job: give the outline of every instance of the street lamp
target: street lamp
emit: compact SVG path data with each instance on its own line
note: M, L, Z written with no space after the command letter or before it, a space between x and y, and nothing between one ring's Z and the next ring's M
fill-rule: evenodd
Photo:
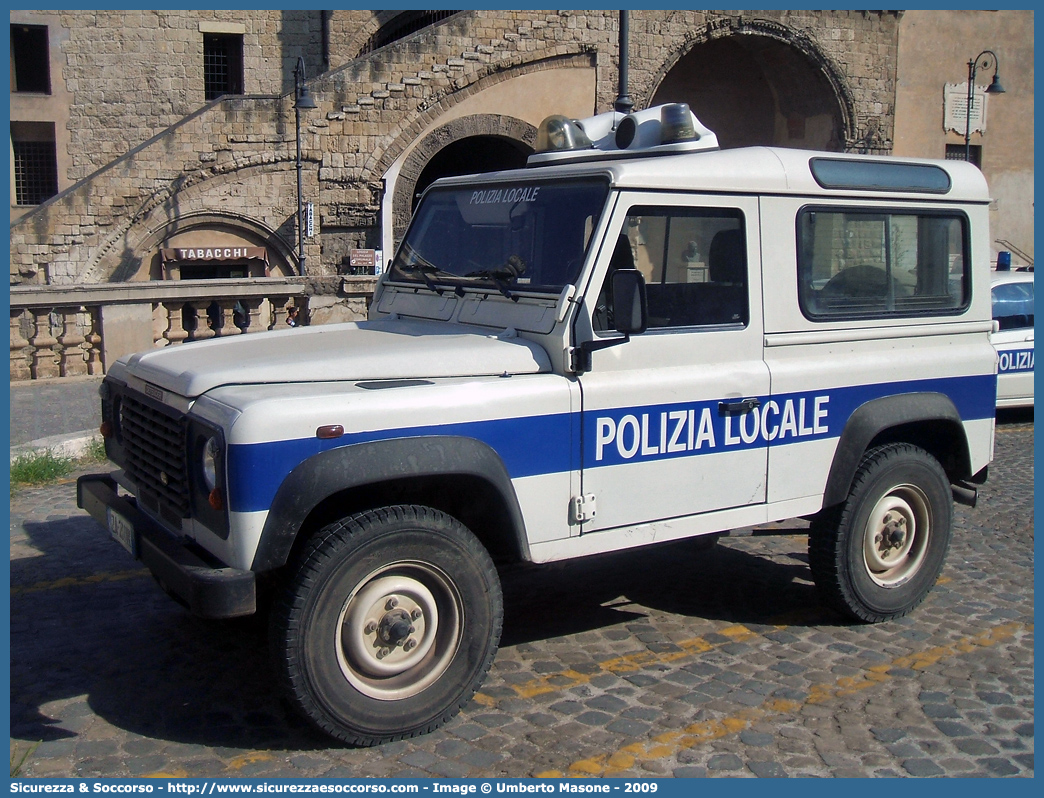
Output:
M992 64L994 71L992 82L984 91L989 94L1006 93L998 78L998 60L996 54L989 50L985 50L968 62L968 90L966 110L965 151L965 160L970 162L970 156L971 114L973 105L975 85L974 85L977 69L988 69Z
M304 250L304 225L302 179L301 111L313 109L318 107L306 83L306 75L304 59L299 56L294 70L295 90L296 150L297 207L298 253L300 276L306 275L306 256Z

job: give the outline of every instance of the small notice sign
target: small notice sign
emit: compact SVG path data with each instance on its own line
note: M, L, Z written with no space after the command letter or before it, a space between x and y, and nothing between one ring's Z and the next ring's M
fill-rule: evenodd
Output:
M372 249L352 249L349 253L349 266L356 267L373 268L376 264L376 250Z
M961 84L946 84L944 92L944 130L951 130L964 135L969 122L968 105L968 83ZM976 86L973 93L970 115L970 132L986 133L986 124L987 96L984 88Z

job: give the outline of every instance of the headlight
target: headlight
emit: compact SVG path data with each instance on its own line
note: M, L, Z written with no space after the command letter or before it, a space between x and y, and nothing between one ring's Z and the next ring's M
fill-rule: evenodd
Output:
M201 464L203 479L208 490L214 490L218 484L218 470L219 442L215 437L209 437L203 447L201 455Z

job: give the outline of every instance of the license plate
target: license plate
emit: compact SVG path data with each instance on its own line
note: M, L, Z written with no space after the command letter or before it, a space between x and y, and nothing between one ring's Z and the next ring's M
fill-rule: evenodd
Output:
M111 508L106 508L107 521L107 525L112 537L116 540L133 556L137 557L136 542L136 538L133 526L131 522Z

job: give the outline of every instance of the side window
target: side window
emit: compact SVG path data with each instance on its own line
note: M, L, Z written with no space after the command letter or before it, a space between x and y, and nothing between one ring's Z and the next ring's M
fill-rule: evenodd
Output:
M1007 330L1029 328L1034 328L1034 287L1032 282L1002 284L994 286L992 290L992 297L993 319L998 321L1000 330Z
M966 250L967 235L964 217L939 213L914 213L805 207L798 217L798 264L799 290L802 312L811 319L921 316L955 312L967 307L969 301Z
M610 295L612 274L618 268L636 268L643 273L647 284L649 328L671 328L701 326L747 325L749 318L746 247L742 214L738 210L637 206L631 208L616 246L595 312L595 328L602 330L612 328Z

